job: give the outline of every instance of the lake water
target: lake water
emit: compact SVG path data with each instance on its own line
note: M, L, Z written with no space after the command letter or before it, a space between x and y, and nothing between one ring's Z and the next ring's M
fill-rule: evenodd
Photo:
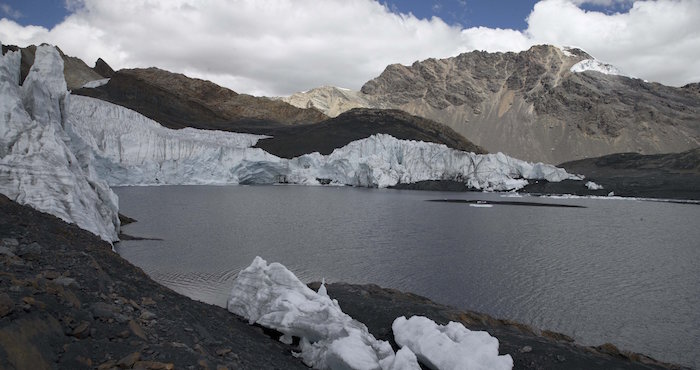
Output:
M598 345L607 342L663 360L699 367L700 363L700 205L609 199L561 199L526 197L515 198L483 193L451 193L366 189L343 187L265 186L166 186L116 188L122 213L139 220L122 231L132 235L164 239L160 241L124 241L117 244L117 252L161 283L194 299L224 306L235 275L258 255L271 262L281 262L304 281L342 281L354 283L373 283L416 293L455 307L478 311L571 335L581 344ZM428 202L427 199L449 199L533 202L582 206L586 208L539 207L495 204L491 207L475 207L465 203Z

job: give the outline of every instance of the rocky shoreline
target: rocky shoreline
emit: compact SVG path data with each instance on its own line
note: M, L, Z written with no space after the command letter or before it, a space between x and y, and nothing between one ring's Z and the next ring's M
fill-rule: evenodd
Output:
M252 325L222 308L191 300L155 283L141 270L112 252L110 245L92 234L50 215L39 212L0 196L0 305L0 369L95 369L131 368L148 369L281 369L306 368L291 352L293 348L274 340L275 334ZM662 363L643 355L618 351L611 343L596 347L581 347L564 335L535 329L519 324L473 312L465 312L437 304L415 295L370 285L332 284L327 287L331 297L338 299L344 311L364 323L377 338L391 341L391 323L397 316L419 314L427 316L438 322L460 321L472 329L489 331L501 341L500 351L513 355L516 369L573 369L608 368L631 369L683 368L677 365Z

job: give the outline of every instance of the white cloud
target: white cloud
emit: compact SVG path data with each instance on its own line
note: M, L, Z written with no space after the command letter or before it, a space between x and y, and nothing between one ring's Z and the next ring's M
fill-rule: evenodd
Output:
M0 19L0 42L23 45L45 42L57 44L68 54L80 57L89 64L102 57L115 68L156 66L196 77L210 79L240 92L271 95L285 94L328 84L358 89L363 83L379 74L390 62L407 64L430 57L443 58L469 50L514 51L524 50L534 43L551 43L576 46L639 77L674 84L679 84L700 79L698 27L692 20L700 19L700 2L692 0L665 0L635 3L629 13L609 15L583 11L571 1L545 0L536 5L529 17L529 28L524 32L481 27L465 29L448 25L439 18L419 19L412 15L397 14L378 2L367 0L207 0L160 0L117 2L110 0L71 0L73 13L50 31L41 27L23 27L10 20Z
M0 14L3 14L11 18L16 19L22 17L22 13L14 8L8 4L4 3L0 3Z
M614 64L631 75L649 80L674 85L680 85L700 79L700 2L695 0L636 1L628 12L609 15L598 12L584 11L570 2L562 0L548 0L537 3L528 19L527 37L534 42L574 46L579 47L599 59Z

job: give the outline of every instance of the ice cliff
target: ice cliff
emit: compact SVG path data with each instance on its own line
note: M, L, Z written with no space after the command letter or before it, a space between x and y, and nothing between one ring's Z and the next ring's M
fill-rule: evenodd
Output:
M562 169L540 163L534 164L512 158L500 153L481 155L454 150L440 144L402 140L381 134L353 142L325 156L318 153L307 154L290 160L277 157L253 146L262 136L190 129L170 130L128 109L92 98L75 96L70 101L70 122L75 132L91 147L95 154L95 166L99 175L111 185L199 184L269 184L279 182L303 184L319 184L320 179L336 184L370 187L382 187L425 180L452 180L463 181L475 189L490 190L516 190L527 184L527 179L543 179L555 181L578 177L568 174Z
M19 203L29 205L38 210L49 213L94 233L107 241L116 241L119 226L117 198L105 182L98 177L91 167L91 152L67 127L67 108L70 104L70 97L63 74L63 61L54 47L43 45L37 48L35 61L23 85L19 87L20 65L20 52L9 51L0 58L0 192Z

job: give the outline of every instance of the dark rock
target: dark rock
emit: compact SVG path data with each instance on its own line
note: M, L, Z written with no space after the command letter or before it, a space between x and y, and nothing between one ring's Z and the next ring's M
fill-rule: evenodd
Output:
M19 246L16 254L21 257L35 257L39 256L42 252L42 248L40 244L35 242L28 244L24 244Z
M70 332L69 335L81 339L86 337L90 335L90 323L86 321L83 321Z
M96 302L91 305L91 310L94 318L99 319L103 319L105 320L114 318L119 311L119 307L118 306L102 302Z
M143 310L140 315L139 318L142 320L152 320L156 318L157 318L157 316L156 314L152 312L147 310Z
M93 69L95 72L105 78L110 78L114 76L115 72L102 58L98 58Z
M141 356L140 352L134 352L118 360L116 365L121 368L132 368L136 362L137 361L139 360Z
M3 294L0 294L0 318L4 317L10 314L14 309L14 302L10 297L10 296L5 293L1 293Z
M148 340L144 331L138 323L132 320L128 322L128 324L130 331L135 335L140 338L144 340Z

